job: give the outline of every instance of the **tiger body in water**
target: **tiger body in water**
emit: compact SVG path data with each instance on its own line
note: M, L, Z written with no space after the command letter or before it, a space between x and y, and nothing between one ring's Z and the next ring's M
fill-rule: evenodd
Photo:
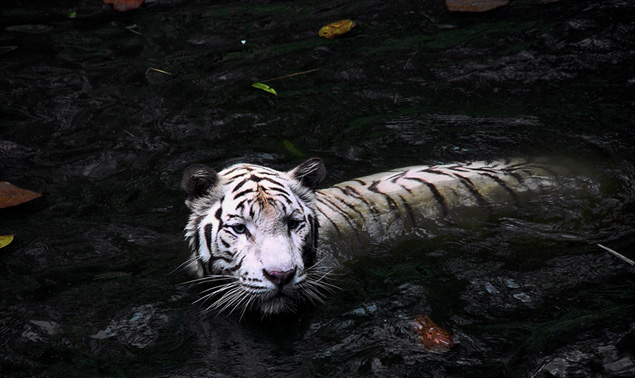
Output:
M193 253L187 267L199 278L195 281L214 284L202 293L207 309L239 311L254 309L266 314L283 312L294 308L299 301L322 302L324 295L333 288L326 278L330 271L319 266L328 245L330 253L346 254L345 249L358 249L371 244L397 238L430 222L445 219L461 208L474 209L515 200L524 193L531 193L555 185L554 167L538 161L517 160L408 167L347 181L325 189L318 189L327 172L321 159L313 158L286 172L250 164L237 164L218 172L204 165L193 165L184 172L182 185L191 214L184 233Z

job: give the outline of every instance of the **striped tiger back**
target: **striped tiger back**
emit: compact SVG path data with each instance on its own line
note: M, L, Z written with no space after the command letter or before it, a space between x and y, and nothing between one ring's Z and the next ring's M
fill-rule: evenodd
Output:
M351 245L377 243L407 234L411 230L455 218L457 208L485 210L494 205L516 201L525 194L537 191L555 185L556 168L543 162L516 159L488 162L481 161L433 166L419 166L407 167L343 182L317 192L317 208L323 244L336 239Z

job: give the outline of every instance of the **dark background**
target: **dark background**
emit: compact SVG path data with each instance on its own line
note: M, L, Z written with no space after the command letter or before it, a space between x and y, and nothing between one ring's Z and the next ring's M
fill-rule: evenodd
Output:
M0 7L0 179L45 195L31 203L0 210L0 234L15 234L14 243L0 250L0 375L15 376L386 376L631 376L635 374L633 305L635 297L632 267L595 246L600 242L633 258L635 143L634 112L635 4L631 1L556 1L520 0L485 14L448 13L443 1L149 1L139 10L119 14L99 1L4 1ZM188 256L182 233L187 217L179 187L181 172L192 163L206 163L218 169L243 160L287 170L305 157L320 156L329 168L328 184L400 166L537 155L567 157L586 170L589 190L541 197L521 211L499 216L471 229L455 229L395 246L370 249L367 257L346 262L338 286L343 287L322 306L272 320L201 313L184 272L176 269ZM458 344L447 354L428 353L417 342L410 326L416 315L425 313L451 332ZM316 37L320 26L348 17L359 25L342 38L328 40ZM251 87L252 83L317 68L315 72L270 82L278 97Z

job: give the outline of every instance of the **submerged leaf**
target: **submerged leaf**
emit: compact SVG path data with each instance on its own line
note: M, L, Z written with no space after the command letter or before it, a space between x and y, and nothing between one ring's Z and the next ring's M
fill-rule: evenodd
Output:
M26 202L30 201L41 196L42 194L19 188L7 182L0 182L0 208L4 208L17 205Z
M130 10L138 8L144 1L145 0L104 0L104 4L112 4L114 9L117 11L121 11L121 12Z
M455 344L449 332L442 328L432 321L430 317L426 315L420 315L415 318L416 322L414 326L414 330L419 336L418 340L423 346L427 350L435 352L446 352Z
M252 87L263 90L272 94L277 95L277 93L274 89L269 86L265 84L261 83L257 82L259 83L254 83L253 82Z
M284 141L283 139L283 144L288 151L295 156L299 158L304 158L307 156L300 151L287 139L285 139Z
M14 237L14 235L0 235L0 248L6 247L8 245L13 241Z
M348 19L338 21L334 22L323 27L319 30L318 35L321 37L330 39L346 33L350 31L350 30L357 25L352 20Z
M449 11L475 12L482 12L494 9L508 4L510 0L446 0L446 5Z

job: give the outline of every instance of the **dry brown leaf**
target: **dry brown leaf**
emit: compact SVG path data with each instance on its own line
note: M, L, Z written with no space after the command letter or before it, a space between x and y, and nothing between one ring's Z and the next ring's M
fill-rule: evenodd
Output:
M494 9L508 4L510 0L446 0L446 5L449 11L473 12L482 12Z
M17 187L7 182L0 182L0 208L4 208L17 205L26 202L30 201L41 196L41 194Z

